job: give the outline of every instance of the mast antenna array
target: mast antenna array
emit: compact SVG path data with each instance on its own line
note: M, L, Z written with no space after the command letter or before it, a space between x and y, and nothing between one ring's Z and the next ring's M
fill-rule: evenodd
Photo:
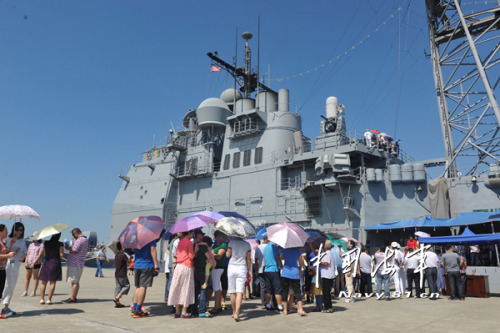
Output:
M218 56L217 52L212 53L210 52L206 55L232 75L238 83L240 87L240 91L244 93L244 98L249 98L251 93L256 91L258 87L263 90L268 92L272 92L276 93L275 91L263 84L258 82L259 78L257 73L252 72L251 65L251 51L248 41L252 38L252 34L248 32L243 32L242 37L245 41L245 56L244 67L237 68L237 67L231 65L220 58Z
M483 2L477 6L461 6L460 0L425 0L430 38L433 71L446 157L448 164L443 176L452 177L457 176L459 163L463 174L468 175L486 172L490 163L500 163L500 110L495 96L500 82L500 59L499 55L500 45L500 7Z

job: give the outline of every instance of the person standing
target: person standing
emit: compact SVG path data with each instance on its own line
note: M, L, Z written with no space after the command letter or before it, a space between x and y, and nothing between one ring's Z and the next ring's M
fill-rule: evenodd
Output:
M382 285L384 286L385 298L386 302L390 300L390 291L389 287L390 279L390 273L384 272L386 269L386 261L392 258L386 258L385 247L381 247L374 255L375 259L375 266L377 270L376 272L377 282L377 293L381 295L382 289Z
M271 293L275 295L279 310L282 311L283 310L281 294L281 284L280 271L282 268L282 263L279 254L278 247L274 243L270 242L265 248L263 253L265 266L264 269L264 275L266 283L265 294L266 308L267 310L271 310Z
M195 243L198 247L198 250L193 260L194 266L194 292L195 294L192 315L194 317L209 317L212 315L206 313L206 288L201 288L205 282L207 261L215 265L215 262L212 262L212 258L209 253L210 250L207 243L203 242L203 239L205 235L200 229L195 229L194 234Z
M479 261L478 261L480 250L479 245L471 245L470 248L471 262L471 266L477 266L479 265Z
M414 236L410 236L408 241L407 242L407 247L412 249L415 250L417 249L418 245L417 239L416 241L413 237Z
M39 272L41 265L41 258L43 251L44 246L41 240L36 240L30 244L25 262L26 273L25 286L22 296L28 296L28 290L31 278L33 277L34 282L33 291L29 296L36 296L36 291L38 287L39 281Z
M304 311L301 294L300 277L300 271L304 266L304 258L299 248L291 248L283 249L282 252L284 259L284 264L281 276L282 291L281 295L283 302L283 314L288 315L288 307L287 305L289 288L292 287L297 302L298 314L301 316L307 316L307 313Z
M130 288L130 284L127 275L127 266L128 260L126 255L120 242L118 242L116 246L118 251L119 251L115 257L115 291L113 300L116 308L120 308L125 306L120 302L120 298L124 295L128 295Z
M217 229L214 234L215 240L216 242L213 249L214 257L216 261L216 265L212 272L212 288L215 294L215 304L210 313L215 314L222 312L222 301L221 282L221 278L224 271L226 258L227 243L225 241L225 235Z
M267 233L263 235L263 240L261 244L256 247L255 252L255 268L259 277L260 288L261 304L262 308L265 309L265 289L264 266L264 260L263 253L265 248L269 242Z
M228 244L228 249L226 252L226 257L230 259L228 265L228 291L230 295L231 306L233 311L233 318L236 322L240 321L240 317L239 317L242 301L243 294L245 289L245 283L248 277L251 277L251 247L249 243L239 238L234 237Z
M460 269L463 265L459 255L453 251L453 246L448 245L445 252L442 257L442 265L448 278L450 287L450 295L449 300L465 300L460 287Z
M465 300L466 290L466 276L467 262L465 257L461 255L461 254L459 249L459 254L461 261L462 265L460 267L460 291L462 296L461 300Z
M410 298L412 295L412 285L415 284L415 292L416 298L420 298L420 273L415 273L415 271L419 265L419 260L418 256L414 255L410 257L408 256L403 260L407 266L407 289L410 294ZM409 255L414 252L414 248L408 248L408 255Z
M97 269L96 270L95 277L104 277L103 274L102 269L103 261L106 260L109 264L109 260L107 257L105 253L105 246L101 246L99 251L97 252L96 257L96 263Z
M72 247L69 248L69 253L67 261L67 282L71 282L71 296L67 299L62 302L65 303L76 303L80 285L79 283L83 270L87 254L89 244L88 243L87 237L83 234L79 228L74 228L72 231L72 235L75 240L75 242Z
M188 306L195 303L194 296L195 292L194 287L194 267L193 260L196 254L199 250L198 244L195 244L195 248L193 251L193 244L190 239L193 237L194 233L192 230L187 232L183 232L183 237L179 242L177 249L177 263L171 284L171 289L169 295L168 304L176 307L175 318L181 318L185 319L192 318L192 316L188 314ZM181 305L182 307L182 314L181 311Z
M52 298L55 290L56 282L62 280L62 276L61 259L64 254L64 247L63 243L59 241L61 233L59 233L52 236L50 240L45 242L43 251L45 258L40 271L39 280L41 281L40 294L41 297L40 304L53 305ZM45 297L46 285L50 280L50 285L48 299L45 303Z
M347 303L354 303L354 275L356 271L355 272L354 264L355 260L355 255L356 254L352 253L349 258L350 266L345 268L349 270L345 273L345 277L347 289L350 296L349 298L344 301ZM350 240L349 240L347 245L348 249L348 251L350 251L354 249L355 245L354 241ZM324 295L325 294L325 290L323 290L323 296L325 300L326 297L330 297L330 295ZM326 242L325 244L325 249L326 247ZM340 256L340 251L339 254Z
M404 261L404 257L403 253L399 250L401 246L396 242L392 242L391 247L394 252L394 262L395 272L393 276L394 283L395 287L395 291L404 294L405 290L405 278Z
M8 229L4 224L0 224L0 298L3 292L5 286L6 276L6 266L9 259L13 257L16 253L12 251L5 245L3 241L7 237L8 233ZM0 313L0 319L5 319L8 318Z
M428 299L437 299L437 296L433 296L433 294L438 292L437 287L437 267L439 259L437 255L432 251L428 248L425 252L426 257L425 260L425 264L427 267L425 270L425 277L427 281L429 288L429 293L432 295Z
M135 270L134 282L136 288L134 294L134 302L132 305L132 318L139 318L148 317L148 313L143 310L143 305L145 300L147 288L152 286L154 276L159 273L158 259L157 258L156 240L151 241L151 242L139 249L135 248L135 253L134 272Z
M344 251L341 245L340 244L333 247L332 248L332 254L334 255L334 259L337 266L337 274L335 280L335 296L338 297L341 291L344 291L346 284L345 278L345 274L343 273L342 262L342 256L344 252Z
M332 306L331 292L334 282L336 275L336 266L335 259L331 250L332 246L332 242L326 239L324 249L325 247L325 254L320 261L321 269L321 283L323 298L323 304L324 308L322 312L329 313L335 312ZM350 277L352 283L352 271L347 274L351 273ZM352 292L354 291L350 290Z
M9 250L16 253L13 257L8 260L6 268L6 287L3 293L3 308L1 314L7 317L17 314L8 307L11 301L18 278L21 263L27 252L26 245L24 238L24 225L20 222L15 222L13 228L5 243Z
M362 247L359 261L358 272L361 277L360 288L360 292L365 295L366 293L371 294L372 292L372 280L371 276L372 266L372 257L370 256L366 247Z

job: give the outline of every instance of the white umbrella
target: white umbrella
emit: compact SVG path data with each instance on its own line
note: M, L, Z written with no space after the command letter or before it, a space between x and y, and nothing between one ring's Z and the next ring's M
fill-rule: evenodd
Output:
M430 234L420 231L418 231L414 233L416 234L414 235L421 237L430 237Z
M35 218L39 220L40 218L39 214L34 210L31 207L23 205L8 205L0 207L0 218L12 219L13 218L20 218L24 217L29 218Z
M63 224L54 224L44 228L37 232L37 234L34 238L34 240L38 240L47 237L60 233L65 230L71 228L71 225Z
M243 238L248 238L252 237L256 235L255 227L249 222L245 220L239 218L233 217L225 217L215 222L214 229L218 230L229 236L233 236Z

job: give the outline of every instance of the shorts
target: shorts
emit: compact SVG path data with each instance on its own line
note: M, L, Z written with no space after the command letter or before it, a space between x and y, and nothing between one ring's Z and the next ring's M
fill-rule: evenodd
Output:
M247 265L228 265L228 288L227 290L230 294L235 293L244 293L245 284L247 277Z
M34 269L40 269L41 267L41 263L37 264L31 266L30 264L28 268L25 268L29 270Z
M265 292L271 294L280 295L281 293L281 282L280 273L278 272L264 272L265 284Z
M135 269L135 274L134 278L135 286L136 288L143 287L152 287L154 274L155 270L154 267L150 267L152 268L140 269Z
M286 301L288 298L288 294L290 293L289 288L293 289L293 294L295 294L299 300L301 299L300 294L301 296L300 284L300 280L298 279L290 279L282 276L281 280L282 286L282 290L283 288L281 295L282 295L282 299Z
M222 268L216 268L212 270L211 279L212 277L212 287L215 293L216 292L221 290L221 277L223 273L224 269Z
M77 267L67 265L67 282L69 282L73 284L78 284L80 280L83 271L83 267Z

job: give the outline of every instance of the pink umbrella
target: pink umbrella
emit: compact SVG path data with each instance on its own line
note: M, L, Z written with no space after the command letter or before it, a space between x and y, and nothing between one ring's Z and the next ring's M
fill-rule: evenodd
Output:
M350 237L344 237L341 239L347 243L348 241L352 241L356 243L358 243L358 240L354 239L356 238Z
M170 230L170 233L173 234L180 232L184 232L193 230L199 228L201 228L207 225L215 222L215 219L209 217L204 215L192 215L177 221L174 225Z
M303 247L305 243L309 236L302 227L294 223L288 222L282 222L273 225L267 228L268 239L279 246L283 248Z
M245 241L249 243L251 247L251 250L254 251L255 249L259 244L257 239L246 239Z
M136 249L140 249L146 245L159 237L165 226L165 224L161 218L157 216L141 216L129 222L118 238L124 248Z

